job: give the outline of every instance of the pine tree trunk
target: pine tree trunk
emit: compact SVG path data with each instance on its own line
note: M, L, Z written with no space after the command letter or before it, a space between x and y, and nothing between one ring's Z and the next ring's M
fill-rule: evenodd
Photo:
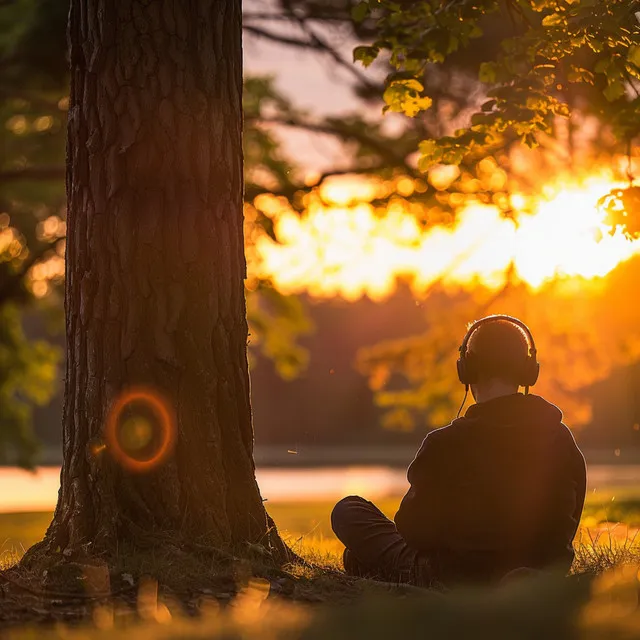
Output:
M227 549L245 542L281 545L264 509L254 474L253 437L246 352L247 330L243 281L245 274L243 221L241 0L72 0L69 27L71 90L68 130L68 222L65 305L68 353L63 424L64 459L58 505L40 552L74 555L110 552L155 533ZM136 474L118 461L104 435L109 411L125 391L142 384L165 401L175 417L177 432L174 450L162 464Z

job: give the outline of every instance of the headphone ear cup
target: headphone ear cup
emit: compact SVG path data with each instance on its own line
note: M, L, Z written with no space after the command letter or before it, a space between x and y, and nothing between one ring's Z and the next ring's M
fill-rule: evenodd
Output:
M458 360L458 374L460 381L464 384L469 385L475 383L477 380L477 368L475 359L472 353L467 353L465 357Z
M535 357L529 356L524 367L523 374L523 379L521 383L521 386L529 387L534 385L537 381L539 374L539 370L540 366Z

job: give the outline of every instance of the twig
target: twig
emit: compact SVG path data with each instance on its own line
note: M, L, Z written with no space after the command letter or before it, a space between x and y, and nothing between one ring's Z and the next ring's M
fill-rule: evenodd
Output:
M414 178L421 178L425 177L408 164L404 156L394 151L391 146L370 137L363 133L347 128L342 128L333 124L307 122L289 117L273 117L271 118L258 118L254 121L266 124L273 124L298 128L318 133L321 133L343 138L355 140L364 146L379 153L382 157L392 164L403 167L404 170Z
M303 32L307 34L311 41L316 45L318 49L326 53L338 64L349 71L360 83L370 89L377 89L378 87L373 83L351 62L347 61L331 46L312 29L306 20L302 17L296 14L291 7L290 2L285 1L285 5L289 8L289 15L296 20Z
M0 171L0 183L9 182L17 180L55 180L64 179L67 169L63 166L40 166L38 167L29 167Z
M244 30L257 36L279 43L299 48L315 50L320 50L316 43L315 43L278 34L272 32L256 26L246 24L242 26Z

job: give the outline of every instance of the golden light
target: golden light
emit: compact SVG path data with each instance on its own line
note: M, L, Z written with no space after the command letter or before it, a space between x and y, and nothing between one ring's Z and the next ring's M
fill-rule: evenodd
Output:
M605 276L619 264L640 252L640 241L628 239L622 229L607 223L606 214L597 204L604 194L623 185L606 172L577 181L563 181L542 187L536 198L518 193L509 198L514 215L506 217L498 206L470 202L462 205L454 224L422 227L412 212L394 201L381 216L370 201L375 197L377 186L344 179L334 185L323 185L321 197L311 198L303 216L287 208L281 199L262 200L261 207L272 219L279 243L263 235L256 238L250 268L254 275L271 280L276 288L286 294L306 292L315 297L340 296L350 301L365 296L379 300L392 295L399 279L407 280L416 296L424 295L434 283L439 282L446 286L482 286L492 289L502 287L508 277L513 277L536 289L557 278L592 278ZM408 194L410 186L401 184L401 190Z
M34 128L39 132L43 132L49 130L53 125L54 121L51 116L41 116L34 121Z

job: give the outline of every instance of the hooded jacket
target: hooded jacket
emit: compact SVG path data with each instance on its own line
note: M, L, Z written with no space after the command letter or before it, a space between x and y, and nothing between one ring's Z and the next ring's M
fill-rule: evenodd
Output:
M526 567L541 569L554 566L568 571L574 556L572 542L581 517L586 489L586 468L584 459L570 431L562 422L562 413L557 407L538 396L515 394L472 405L464 416L428 434L408 470L409 489L395 517L397 529L410 546L422 552L441 581L485 581L499 578L512 569Z

